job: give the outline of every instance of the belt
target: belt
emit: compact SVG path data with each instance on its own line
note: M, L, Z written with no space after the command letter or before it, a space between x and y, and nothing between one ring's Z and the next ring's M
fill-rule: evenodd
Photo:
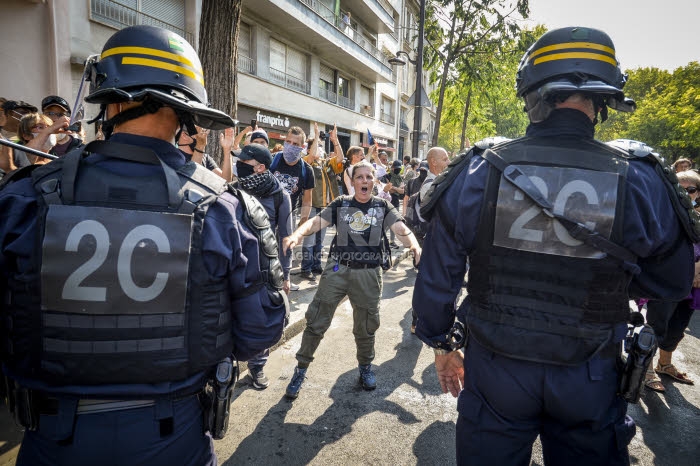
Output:
M155 406L155 400L109 400L87 399L79 399L76 414L85 414L116 411ZM59 400L52 397L42 397L39 401L39 414L54 415L58 413L58 408Z
M379 267L379 264L369 263L362 263L354 261L348 260L339 260L338 263L339 263L346 266L351 269L373 269Z

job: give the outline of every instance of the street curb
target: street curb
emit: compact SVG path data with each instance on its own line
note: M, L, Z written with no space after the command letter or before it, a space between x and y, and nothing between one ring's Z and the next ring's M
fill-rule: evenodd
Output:
M308 305L304 305L304 309L300 308L293 313L301 313L301 317L296 320L292 320L292 315L290 311L290 322L285 329L281 338L270 350L271 353L285 344L303 331L306 325L305 313ZM393 258L393 264L392 268L396 268L402 261L410 256L410 249L406 249ZM243 374L247 369L247 362L240 362L239 367L240 373ZM316 292L316 288L311 289L303 292ZM347 296L340 302L339 306L343 304L347 299Z

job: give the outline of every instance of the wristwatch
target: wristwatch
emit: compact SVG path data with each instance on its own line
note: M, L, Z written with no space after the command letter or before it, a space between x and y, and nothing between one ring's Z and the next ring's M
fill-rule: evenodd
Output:
M441 348L433 348L434 354L437 355L445 355L450 353L454 351Z

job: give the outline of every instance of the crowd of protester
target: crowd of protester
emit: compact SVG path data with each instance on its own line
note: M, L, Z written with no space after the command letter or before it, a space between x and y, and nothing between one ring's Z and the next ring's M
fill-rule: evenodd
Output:
M300 289L299 283L292 283L293 251L283 251L283 239L291 235L295 228L316 217L341 195L356 196L351 170L359 163L370 164L373 169L372 195L387 201L404 219L421 246L427 225L420 215L420 200L427 192L432 182L450 162L449 153L441 147L430 148L425 160L407 157L391 160L387 152L374 143L366 150L359 146L342 147L335 128L326 135L314 124L314 135L307 137L301 127L290 127L283 145L278 143L271 147L268 135L262 128L248 126L236 134L233 128L220 132L220 145L223 151L220 164L206 151L210 131L197 126L195 135L183 127L176 143L186 159L200 164L219 176L254 195L265 207L277 236L285 283L284 290L287 294ZM50 95L42 99L40 108L21 100L0 98L0 137L26 147L60 157L73 150L83 148L87 142L85 127L67 129L73 112L65 98ZM665 388L659 374L686 384L694 384L689 375L677 369L671 361L673 352L682 338L694 311L700 304L700 267L696 267L696 274L691 295L681 302L642 301L637 304L646 310L647 319L659 338L658 364L648 370L645 385L650 390L664 392ZM300 239L297 259L299 263L298 278L315 284L324 271L330 247L324 244L327 221L323 227ZM45 164L52 160L0 144L0 179L14 170L34 164ZM700 192L700 178L690 159L680 158L673 165L681 185L695 202ZM269 383L262 370L269 354L266 350L248 363L254 388L266 388ZM389 248L396 249L402 247L396 242L394 230L389 228ZM330 139L332 153L326 154L322 146L326 136ZM700 246L696 245L696 263L700 265ZM103 139L101 129L97 126L95 139ZM656 318L671 314L671 319Z

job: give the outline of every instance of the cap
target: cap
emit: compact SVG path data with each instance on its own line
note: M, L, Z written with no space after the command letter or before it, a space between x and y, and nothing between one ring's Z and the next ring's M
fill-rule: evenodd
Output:
M429 171L429 165L427 161L421 161L419 166L419 170L422 170Z
M272 157L270 151L264 146L260 144L253 143L245 146L243 148L238 156L239 160L251 160L253 159L263 164L268 168L272 165Z
M70 114L71 112L71 108L66 100L59 96L51 95L53 96L48 96L43 99L41 103L41 107L42 111L48 107L53 105L61 107L62 109Z
M38 111L36 107L26 102L22 101L8 100L2 104L2 108L5 112L9 112L16 109L26 109L30 110L30 112L34 113Z
M267 134L265 130L260 128L254 130L251 134L250 140L252 141L256 139L261 138L265 139L266 143L269 144L269 139Z
M399 160L394 160L392 163L392 168L401 168L403 165L401 161Z

